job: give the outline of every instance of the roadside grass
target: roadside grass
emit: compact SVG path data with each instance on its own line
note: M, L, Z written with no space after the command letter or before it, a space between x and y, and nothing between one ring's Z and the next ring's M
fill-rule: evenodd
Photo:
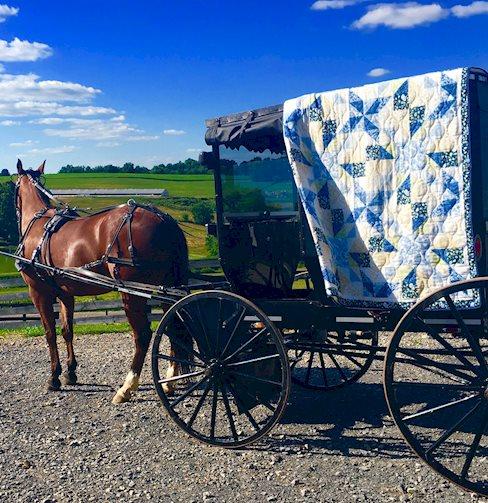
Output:
M124 333L131 332L131 328L128 323L113 323L109 324L101 323L96 324L81 324L73 326L75 335L94 335L114 333ZM23 338L30 338L44 336L44 330L42 326L35 326L12 329L0 329L0 339ZM151 322L151 329L156 330L158 322ZM61 335L59 326L57 329L57 334Z

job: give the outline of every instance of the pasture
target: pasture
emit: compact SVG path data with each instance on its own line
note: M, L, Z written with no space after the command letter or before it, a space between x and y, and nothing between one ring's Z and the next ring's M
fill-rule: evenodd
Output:
M82 189L99 188L159 188L168 190L170 197L185 197L212 198L214 194L213 175L182 175L174 174L166 175L150 174L108 173L83 173L81 174L45 174L46 186L51 189L66 189L70 188L74 189L78 188ZM10 177L0 177L0 183L4 183L11 178Z

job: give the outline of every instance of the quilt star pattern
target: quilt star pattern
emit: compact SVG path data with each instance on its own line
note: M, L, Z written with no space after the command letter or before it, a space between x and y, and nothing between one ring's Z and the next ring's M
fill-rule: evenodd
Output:
M473 233L471 219L471 165L469 147L469 112L468 91L469 69L464 68L399 79L353 88L307 95L285 102L283 119L285 144L295 180L315 243L327 294L343 304L354 306L377 307L408 306L436 289L477 275L473 249ZM460 293L454 301L463 307L476 307L478 303L474 293Z

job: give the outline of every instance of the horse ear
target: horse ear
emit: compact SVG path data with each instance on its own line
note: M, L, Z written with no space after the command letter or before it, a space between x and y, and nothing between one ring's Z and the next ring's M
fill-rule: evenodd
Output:
M44 174L44 172L46 160L44 160L42 164L38 167L38 172L39 170L40 174Z
M18 159L17 164L17 170L19 175L20 175L24 174L23 166L21 161L22 160Z

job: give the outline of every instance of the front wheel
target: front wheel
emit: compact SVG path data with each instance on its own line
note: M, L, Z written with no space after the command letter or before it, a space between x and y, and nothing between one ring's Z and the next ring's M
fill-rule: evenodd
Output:
M168 414L187 433L205 443L233 448L247 445L265 435L279 420L285 408L290 388L290 373L286 350L281 334L265 314L251 302L235 294L221 291L206 291L189 295L172 306L163 317L157 329L152 351L152 366L154 383L158 394Z
M479 278L454 284L435 292L411 308L398 323L387 350L384 367L384 389L391 415L408 443L420 458L443 476L467 490L488 496L488 353L486 300L488 292L488 278ZM479 298L482 308L475 310L461 309L460 305L467 300Z

